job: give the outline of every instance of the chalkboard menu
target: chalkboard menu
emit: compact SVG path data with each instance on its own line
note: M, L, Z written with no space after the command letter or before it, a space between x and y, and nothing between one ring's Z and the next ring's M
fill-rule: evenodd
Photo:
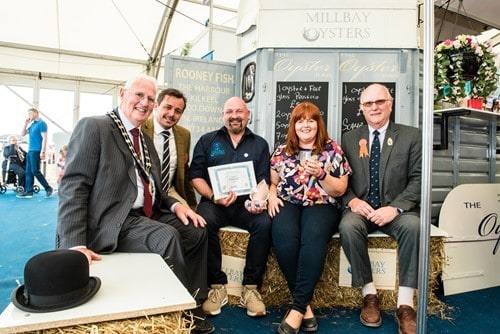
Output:
M360 96L364 89L372 83L370 82L344 82L342 85L342 129L341 133L343 134L353 129L360 127L366 123L363 115L360 109ZM389 83L383 83L389 90L392 96L395 97L395 85L394 81ZM395 119L395 100L393 103L393 109L390 118L393 122Z
M275 133L274 140L275 149L280 144L285 142L288 129L288 125L291 112L295 106L304 101L308 101L313 103L319 108L325 122L327 124L328 106L328 82L277 82L276 95Z

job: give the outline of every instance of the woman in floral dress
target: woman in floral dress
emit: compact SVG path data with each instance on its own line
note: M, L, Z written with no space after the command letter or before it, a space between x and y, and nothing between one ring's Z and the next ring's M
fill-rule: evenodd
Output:
M277 147L271 158L271 181L268 211L272 219L272 240L279 265L284 275L293 298L293 303L277 330L280 334L296 333L300 330L307 332L315 332L319 327L310 304L317 283L322 273L329 241L338 228L340 213L336 198L345 192L351 170L340 146L329 138L324 121L317 106L310 102L302 102L295 107L291 114L286 143Z

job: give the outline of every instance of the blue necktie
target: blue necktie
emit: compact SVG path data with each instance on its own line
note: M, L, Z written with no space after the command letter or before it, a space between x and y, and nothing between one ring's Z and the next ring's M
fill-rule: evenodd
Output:
M164 138L163 155L162 162L162 169L161 174L162 182L162 186L166 193L167 191L168 193L170 178L170 159L169 144L169 140L170 132L165 130L162 134Z
M374 137L372 143L371 148L369 165L370 171L370 189L369 194L367 200L372 207L376 209L380 207L380 202L379 175L380 149L380 143L378 137L379 133L376 129L373 133Z

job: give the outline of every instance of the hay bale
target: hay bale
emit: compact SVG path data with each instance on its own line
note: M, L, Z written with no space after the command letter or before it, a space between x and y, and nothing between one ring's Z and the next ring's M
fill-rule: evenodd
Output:
M316 308L340 306L351 308L360 308L362 304L361 288L339 287L339 272L340 242L339 238L332 238L328 247L324 270L316 288L312 303ZM438 279L442 271L444 258L444 237L432 237L430 245L429 285L428 294L428 313L446 319L450 309L433 293L439 284ZM273 250L271 250L263 280L261 291L264 303L269 306L282 306L291 302L291 296L283 275L279 267ZM245 233L221 230L220 234L222 253L226 255L245 258L249 235ZM382 310L395 310L397 303L397 289L393 290L379 290L380 306ZM397 244L395 240L389 237L374 237L369 239L369 248L397 249ZM230 296L229 303L235 305L239 304L239 297ZM396 287L398 283L398 274L396 280Z
M29 334L115 334L129 333L140 334L189 334L193 327L193 321L192 316L183 316L183 312L179 311L165 314L120 320L110 321L91 324L78 325L27 332Z

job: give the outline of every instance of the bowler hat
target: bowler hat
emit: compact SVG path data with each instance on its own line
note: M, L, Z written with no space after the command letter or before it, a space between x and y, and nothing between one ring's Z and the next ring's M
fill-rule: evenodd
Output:
M71 308L83 304L95 295L100 288L101 282L98 277L89 277L89 264L86 256L79 251L63 249L59 249L41 253L34 256L26 263L24 270L24 285L19 286L12 292L11 299L12 303L18 308L22 310L36 313L57 311Z

